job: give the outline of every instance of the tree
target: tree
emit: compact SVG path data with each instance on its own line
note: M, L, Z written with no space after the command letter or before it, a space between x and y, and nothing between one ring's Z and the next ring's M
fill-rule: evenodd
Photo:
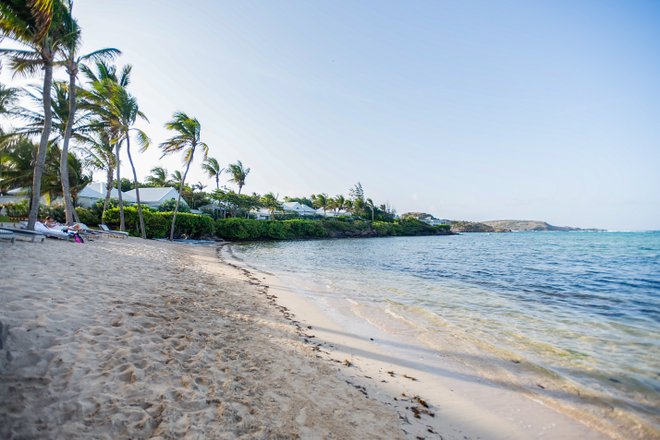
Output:
M338 212L341 211L346 208L346 200L344 196L342 195L337 195L334 199L334 207Z
M375 213L375 205L372 199L371 198L367 198L365 203L366 207L370 208L372 215L371 214L371 219L372 223L374 221Z
M140 129L133 127L138 118L148 121L144 113L140 111L136 98L131 95L123 86L117 85L112 86L112 93L110 103L112 116L111 125L115 127L119 136L118 142L126 141L126 149L132 171L136 194L136 200L140 231L142 238L146 240L146 232L141 204L137 175L131 152L131 132L135 132L141 153L149 147L150 140L146 134Z
M227 169L227 172L232 175L232 178L228 181L236 183L238 187L238 194L240 195L242 187L245 185L246 178L250 171L250 168L245 168L240 160L235 164L230 164Z
M214 178L216 183L216 190L220 189L219 188L219 179L221 174L224 170L224 168L221 168L219 162L215 158L209 157L203 162L202 167L203 171L207 173L209 177Z
M66 40L62 45L60 49L64 57L63 63L69 76L68 93L68 116L66 126L63 135L63 140L60 163L61 169L63 195L65 203L65 220L66 224L72 224L75 213L70 193L67 167L69 161L64 159L68 157L68 150L73 128L73 123L75 119L77 98L76 97L76 81L80 65L86 61L93 60L111 59L121 53L119 50L112 48L107 48L99 50L83 55L78 54L81 42L81 32L76 20L72 17L73 1L68 0L68 8L69 12L65 26L68 32Z
M358 182L354 187L349 190L349 195L351 199L351 203L352 211L355 215L362 216L364 215L365 205L365 200L364 191L360 182Z
M278 197L271 192L269 192L260 198L261 205L269 211L271 219L273 219L274 213L276 209L282 209L282 204L278 201Z
M329 199L327 195L328 194L323 193L314 196L313 194L312 199L314 203L314 207L317 208L321 208L323 209L324 217L326 214L326 210L328 209L329 203Z
M32 184L32 194L27 229L33 230L37 220L42 180L51 128L52 116L50 93L53 75L53 68L56 54L66 37L67 30L64 25L69 14L62 2L57 0L4 0L0 5L0 31L2 35L24 45L27 49L0 49L0 54L10 57L12 68L15 74L27 75L35 73L42 68L44 72L42 92L43 96L44 124L35 160Z
M84 146L83 149L87 165L106 172L106 193L101 214L101 221L108 206L112 189L114 185L113 177L116 165L117 167L116 157L114 154L114 147L111 141L111 134L108 129L101 127L97 127L97 129L92 131L86 136L82 140Z
M201 126L198 120L190 117L186 114L182 112L177 112L173 114L173 119L165 124L165 128L177 133L171 138L160 144L160 147L163 152L163 156L184 151L184 161L186 165L185 171L181 180L177 202L173 215L169 240L173 240L177 213L187 174L194 157L195 152L198 147L202 149L205 161L208 156L208 146L200 140Z
M12 113L15 105L20 95L19 89L3 86L5 85L0 84L0 115L7 115Z
M172 185L174 182L167 177L168 171L164 167L156 166L150 170L150 175L146 179L146 183L151 186L156 187L167 187Z
M95 64L96 72L84 64L80 66L80 70L84 73L89 82L89 88L82 91L85 100L80 106L92 111L95 115L94 125L109 130L110 138L115 152L116 162L115 166L117 182L121 182L121 163L120 154L121 144L117 127L111 122L115 119L112 110L111 101L116 85L127 87L130 82L131 65L126 65L118 74L116 66L110 65L101 60ZM118 191L118 203L120 214L120 230L125 231L125 220L122 193Z

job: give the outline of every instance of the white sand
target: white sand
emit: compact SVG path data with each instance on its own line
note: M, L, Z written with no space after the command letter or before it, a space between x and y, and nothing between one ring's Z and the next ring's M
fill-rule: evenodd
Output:
M213 248L195 248L130 238L125 240L107 239L81 244L48 240L44 243L0 244L0 341L0 438L104 439L125 438L335 438L402 438L396 412L348 385L333 364L315 357L315 352L298 336L296 329L266 297L263 290L238 271L218 264Z
M49 240L44 243L0 244L0 438L172 438L437 439L579 439L624 438L607 420L600 424L561 413L539 400L484 378L447 353L432 352L411 340L402 342L376 332L374 341L342 327L315 306L276 279L235 265L235 260L220 264L214 248L199 248L130 238L125 240L108 238L82 244Z

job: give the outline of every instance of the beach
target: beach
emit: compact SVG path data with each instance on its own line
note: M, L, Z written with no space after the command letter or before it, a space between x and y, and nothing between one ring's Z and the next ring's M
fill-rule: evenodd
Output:
M504 439L569 438L591 439L624 438L625 434L612 425L554 408L532 395L478 375L451 354L451 338L445 351L432 352L411 341L392 340L381 333L368 337L343 327L324 310L305 300L277 278L252 270L248 264L232 257L228 247L198 247L129 238L125 240L105 238L82 244L48 240L44 244L20 242L0 247L3 270L0 315L0 438L381 438ZM420 365L436 365L432 371Z
M0 247L0 260L3 266L1 319L2 348L0 352L0 438L402 438L394 412L369 399L337 375L337 368L317 359L297 334L296 329L253 283L236 270L229 271L217 263L214 248L197 248L130 238L125 240L103 239L81 244L47 240L44 244L20 242Z

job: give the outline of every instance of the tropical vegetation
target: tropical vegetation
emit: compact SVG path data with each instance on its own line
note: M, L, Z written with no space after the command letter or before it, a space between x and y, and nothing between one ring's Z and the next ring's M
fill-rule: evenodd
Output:
M13 194L28 200L5 203L3 208L9 218L28 218L28 229L33 229L38 217L46 213L67 224L79 221L92 225L104 223L142 238L215 237L234 240L345 237L433 234L446 233L446 228L433 227L413 219L398 220L395 210L386 204L379 204L367 195L359 181L344 195L331 196L324 192L308 195L281 196L272 192L244 194L251 171L241 160L226 164L209 155L209 146L203 141L201 120L180 111L174 112L171 120L163 123L172 136L157 144L163 156L181 155L182 167L171 172L159 165L152 167L148 176L139 182L134 156L143 152L152 142L139 123L148 121L130 87L133 66L116 64L120 49L106 48L83 54L81 44L83 33L73 13L74 0L6 0L0 3L0 42L13 41L12 47L0 47L1 67L10 69L15 76L41 76L41 85L22 88L0 83L0 195ZM149 187L175 187L178 197L150 207L143 202L140 190ZM105 179L102 196L96 203L79 206L79 194L92 180L93 173L101 173ZM209 192L203 182L189 184L189 172L196 165L214 182ZM123 157L128 158L132 179L121 177ZM302 204L311 216L303 218L287 205ZM135 189L135 204L125 203L123 192Z

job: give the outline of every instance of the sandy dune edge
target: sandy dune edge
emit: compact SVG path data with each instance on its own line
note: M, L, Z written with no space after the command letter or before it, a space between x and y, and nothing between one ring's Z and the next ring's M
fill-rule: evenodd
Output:
M395 413L345 382L327 361L318 360L296 330L267 297L267 291L235 270L218 264L213 248L193 248L136 239L103 239L82 245L52 241L41 244L23 242L0 247L2 274L0 290L0 438L388 438L402 437Z

